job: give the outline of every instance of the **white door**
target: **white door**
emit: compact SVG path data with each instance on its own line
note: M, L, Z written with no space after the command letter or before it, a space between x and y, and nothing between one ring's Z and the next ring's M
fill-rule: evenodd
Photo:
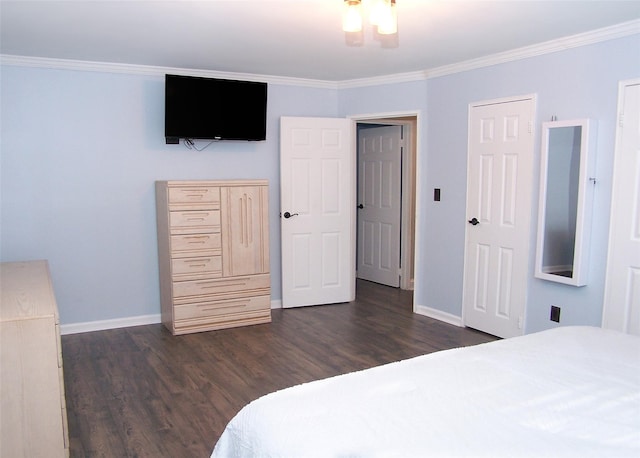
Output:
M510 337L522 334L526 300L530 242L531 205L533 171L533 121L535 103L532 97L519 100L480 104L470 107L469 126L466 238L463 296L463 312L465 325L501 337Z
M619 121L617 129L616 148L614 162L611 221L603 319L603 327L614 329L628 333L640 335L640 79L621 85L619 103Z
M351 130L352 122L346 119L281 117L281 191L282 306L289 307L345 302L355 299L355 206L354 159Z
M401 156L402 126L386 126L361 129L358 135L358 218L358 227L357 274L359 278L399 288L401 199Z

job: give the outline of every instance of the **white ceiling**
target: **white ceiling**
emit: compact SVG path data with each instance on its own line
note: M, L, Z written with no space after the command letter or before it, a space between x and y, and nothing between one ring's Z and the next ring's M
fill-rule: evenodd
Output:
M129 64L335 81L340 81L428 70L640 19L640 0L563 0L559 1L491 0L397 0L399 31L397 43L385 47L367 30L364 47L348 46L341 28L342 0L312 0L158 1L144 0L22 1L0 0L0 54L9 55Z

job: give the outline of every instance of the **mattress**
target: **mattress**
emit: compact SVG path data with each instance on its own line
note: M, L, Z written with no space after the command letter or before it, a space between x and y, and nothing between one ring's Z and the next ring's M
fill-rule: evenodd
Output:
M475 346L442 351L361 371L299 385L266 395L245 406L229 423L214 448L211 457L406 457L445 456L468 457L587 456L610 457L640 456L640 337L592 327L560 327L555 329Z

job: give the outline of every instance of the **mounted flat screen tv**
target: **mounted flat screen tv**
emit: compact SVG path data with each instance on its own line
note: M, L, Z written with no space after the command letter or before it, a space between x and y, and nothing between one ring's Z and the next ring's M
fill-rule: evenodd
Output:
M228 140L237 140L258 141L266 139L267 83L184 76L166 74L165 79L165 136L167 145L179 143L179 139Z

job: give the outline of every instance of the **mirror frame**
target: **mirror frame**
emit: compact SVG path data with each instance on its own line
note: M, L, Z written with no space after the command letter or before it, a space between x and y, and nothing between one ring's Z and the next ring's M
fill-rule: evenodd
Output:
M594 177L595 153L595 122L588 119L578 119L574 120L546 122L542 124L540 183L538 215L538 227L535 272L535 277L546 280L574 286L582 286L587 285L589 265L589 249L591 234L591 227L593 196L596 182ZM573 261L571 277L561 275L549 270L549 266L543 266L545 241L545 237L549 154L553 154L550 150L549 146L551 128L581 127L577 205Z

